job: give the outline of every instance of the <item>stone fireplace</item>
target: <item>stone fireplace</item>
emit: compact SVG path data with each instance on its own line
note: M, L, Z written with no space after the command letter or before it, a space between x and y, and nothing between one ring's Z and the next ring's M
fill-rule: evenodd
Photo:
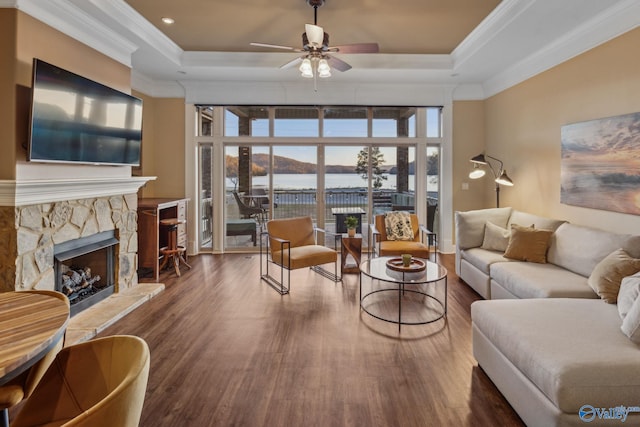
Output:
M123 179L39 181L28 182L21 184L14 181L0 181L0 283L0 292L33 289L56 290L56 267L55 247L62 244L63 252L69 251L69 242L109 234L113 240L112 250L113 266L113 291L117 292L137 285L137 189L151 178L139 177L128 177ZM9 197L14 197L13 206L7 206ZM92 267L101 270L102 266Z

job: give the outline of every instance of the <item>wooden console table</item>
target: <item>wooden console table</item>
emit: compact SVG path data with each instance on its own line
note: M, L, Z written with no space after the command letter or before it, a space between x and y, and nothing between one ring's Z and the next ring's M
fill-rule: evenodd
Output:
M157 282L159 278L159 260L161 247L167 246L167 236L160 232L160 219L175 218L186 221L178 226L177 235L177 245L187 248L187 215L188 199L152 198L140 198L138 202L138 255L139 271L151 270L150 274L139 275L139 281L148 281Z

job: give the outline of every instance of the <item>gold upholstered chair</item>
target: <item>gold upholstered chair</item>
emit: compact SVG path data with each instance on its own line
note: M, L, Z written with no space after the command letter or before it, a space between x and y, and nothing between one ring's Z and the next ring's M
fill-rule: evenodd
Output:
M142 410L148 378L150 360L149 349L145 341L138 337L121 335L96 339L68 347L61 350L31 396L25 403L13 422L12 427L42 426L133 427L138 426Z
M337 247L341 235L334 235L334 250L318 242L318 236L326 234L324 230L314 227L310 216L284 219L276 219L268 221L266 227L267 231L263 232L260 241L260 270L261 278L281 294L289 294L290 284L290 270L309 267L320 274L336 282L340 281L341 277L338 273L338 255ZM269 264L274 264L280 267L280 279L270 276L269 269ZM334 271L331 272L322 267L323 264L334 263ZM284 270L287 270L287 279L285 284ZM263 275L263 264L267 266ZM263 248L263 240L267 241Z
M64 347L64 334L45 355L29 368L16 377L0 387L0 407L3 419L0 425L8 425L8 409L16 405L31 395L58 353ZM46 290L29 290L24 292L51 296L60 300L66 303L68 310L70 307L69 300L66 295L59 292Z
M370 227L370 237L372 256L399 256L403 254L410 254L415 257L425 259L429 259L430 251L430 243L433 242L436 248L437 253L437 242L435 233L420 225L416 214L410 213L406 213L409 218L411 226L411 235L404 240L391 239L389 235L386 220L386 215L402 215L398 212L387 212L386 214L374 216L374 222Z

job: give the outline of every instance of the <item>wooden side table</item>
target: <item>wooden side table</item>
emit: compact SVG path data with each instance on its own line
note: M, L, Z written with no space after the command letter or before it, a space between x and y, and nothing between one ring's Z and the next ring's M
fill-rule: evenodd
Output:
M358 274L360 272L359 265L360 267L362 248L362 234L356 234L353 238L343 233L341 241L341 270L343 274L346 273ZM350 254L355 263L348 263L347 259Z

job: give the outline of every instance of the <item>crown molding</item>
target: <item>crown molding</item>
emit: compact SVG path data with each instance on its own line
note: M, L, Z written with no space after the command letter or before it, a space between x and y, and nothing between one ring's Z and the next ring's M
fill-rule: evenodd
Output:
M136 91L155 98L185 98L185 89L178 81L161 81L155 80L135 70L132 70L131 77L131 88Z
M37 180L18 181L14 180L0 180L0 206L14 207L73 200L137 193L139 189L149 181L157 179L155 177L133 177L113 178L71 179Z
M150 46L158 53L176 65L181 65L183 50L168 37L123 0L75 0L78 1L86 1L91 4L107 16Z
M484 91L487 98L539 74L627 32L632 30L640 25L640 3L636 0L627 0L584 23L573 31L496 75L486 80L483 84Z
M502 32L510 23L534 4L536 0L503 0L450 54L454 64L454 69L456 69L473 57L488 43Z
M138 46L110 29L100 22L71 3L67 0L49 0L45 1L29 0L17 0L9 3L14 3L14 7L42 22L87 45L107 56L129 67L132 67L131 56L137 50Z

